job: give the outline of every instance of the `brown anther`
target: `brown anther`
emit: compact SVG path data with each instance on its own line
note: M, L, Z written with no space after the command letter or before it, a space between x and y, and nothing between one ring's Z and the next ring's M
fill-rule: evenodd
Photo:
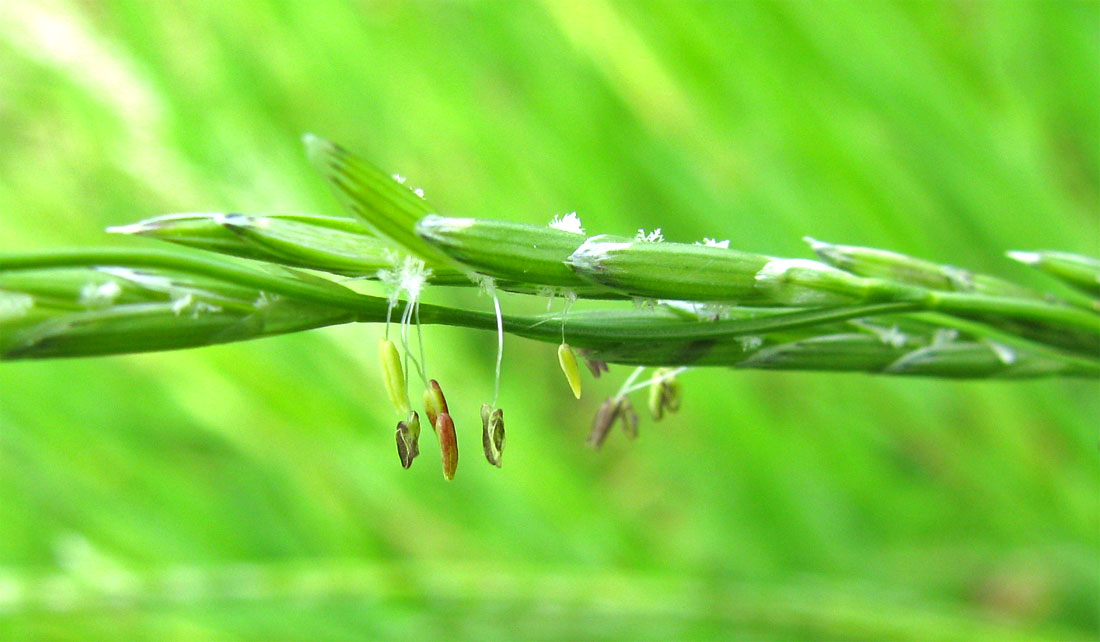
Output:
M592 353L592 351L583 349L578 349L578 352L584 361L586 366L589 370L594 378L599 378L603 372L608 372L608 364L604 361L591 359L587 356Z
M679 381L674 378L668 380L666 388L665 405L669 411L674 413L679 411L681 404L681 386Z
M418 414L411 410L407 419L398 423L395 434L398 452L402 467L406 469L410 468L414 459L419 455L418 442L420 431L420 424Z
M494 409L488 404L483 404L481 408L481 416L483 424L483 446L485 455L490 464L501 467L501 457L505 442L505 433L502 409Z
M440 414L449 412L446 400L437 381L432 379L425 390L423 396L426 414L429 420L430 425L435 429L437 419Z
M639 418L628 398L624 396L620 400L620 405L619 416L624 433L631 439L636 439L638 435L638 428Z
M443 474L448 481L453 480L456 472L458 461L458 450L454 424L448 412L444 411L437 416L434 426L439 440L442 460Z
M599 450L616 421L620 421L624 432L630 439L637 438L639 418L630 400L625 396L607 398L600 407L595 418L587 440L587 444Z
M608 397L601 405L595 417L587 440L587 444L597 449L601 447L614 423L618 417L620 410L620 405L618 399Z

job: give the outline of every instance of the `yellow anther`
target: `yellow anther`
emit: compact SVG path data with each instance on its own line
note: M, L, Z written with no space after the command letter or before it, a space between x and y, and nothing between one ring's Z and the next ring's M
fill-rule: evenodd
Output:
M387 394L390 400L399 413L407 415L410 410L405 375L401 365L400 357L397 349L393 342L383 337L379 343L380 361L382 368L384 382Z
M580 399L581 395L581 377L577 361L572 349L568 344L562 343L558 349L558 357L560 366L576 399Z

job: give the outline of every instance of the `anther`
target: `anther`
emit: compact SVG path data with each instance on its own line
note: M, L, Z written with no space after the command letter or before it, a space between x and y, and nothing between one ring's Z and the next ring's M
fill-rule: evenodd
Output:
M505 433L502 409L494 409L488 404L483 404L481 408L481 415L483 426L483 446L485 455L489 463L499 468L501 464L501 457L505 442Z
M383 337L379 342L380 361L382 368L384 382L387 394L391 402L400 414L408 414L410 410L405 376L398 351L394 343Z
M565 376L573 394L576 399L580 399L581 395L581 382L580 373L576 358L571 348L568 344L563 342L558 349L558 357L560 366Z
M407 469L411 467L413 460L419 455L418 442L420 431L420 424L418 414L414 411L410 411L406 420L398 423L396 431L396 440L399 457L403 468Z

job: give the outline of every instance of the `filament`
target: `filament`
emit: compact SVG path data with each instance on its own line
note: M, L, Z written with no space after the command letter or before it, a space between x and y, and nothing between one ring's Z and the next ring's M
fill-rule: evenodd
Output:
M391 299L387 307L386 320L385 326L384 337L388 340L389 331L390 327L392 312L396 302Z
M404 366L407 373L410 359L422 379L427 386L427 380L424 372L420 364L415 357L410 354L408 343L408 327L411 321L414 303L410 301L407 303L401 319L401 339L405 360ZM406 392L407 390L407 377L406 379Z
M490 406L496 407L499 394L502 366L502 362L504 339L502 315L498 297L495 287L491 291L493 300L496 318L498 339L498 346L495 368L494 393Z
M632 386L628 385L633 382L631 378L626 382L618 395L621 396L658 384L666 380L673 378L691 368L682 366Z
M426 362L422 334L422 327L419 314L420 308L420 302L417 300L414 307L414 311L417 334L417 338L419 349L421 366L420 373L425 387L428 387L428 382L426 376Z
M620 398L627 394L628 394L630 387L644 371L647 368L644 366L638 366L624 382L616 395L616 398Z
M561 321L561 327L562 343L566 343L565 328L567 316L576 298L566 295L563 298L563 307Z

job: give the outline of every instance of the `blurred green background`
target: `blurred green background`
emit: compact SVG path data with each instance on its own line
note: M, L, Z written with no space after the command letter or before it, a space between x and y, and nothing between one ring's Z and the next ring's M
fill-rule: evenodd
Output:
M591 415L628 372L616 367L574 403L549 346L508 339L501 396L510 434L502 471L482 462L477 410L492 394L492 334L428 327L428 362L452 402L462 456L456 481L444 483L430 433L412 471L400 469L375 353L380 327L358 326L172 354L0 365L0 639L707 639L1094 639L1100 625L1100 477L1097 448L1100 389L1094 381L974 383L710 370L685 374L684 410L628 443L618 434L598 453L583 445ZM730 238L732 247L784 256L809 256L801 236L887 248L1049 286L1002 256L1005 250L1050 248L1100 255L1100 6L1095 2L336 2L0 1L0 251L146 242L104 235L103 227L173 211L340 212L337 203L303 157L300 135L314 130L411 179L443 213L542 223L576 209L590 233L662 228L668 239ZM425 300L488 307L487 299L429 290ZM512 297L506 311L538 310L546 303Z

